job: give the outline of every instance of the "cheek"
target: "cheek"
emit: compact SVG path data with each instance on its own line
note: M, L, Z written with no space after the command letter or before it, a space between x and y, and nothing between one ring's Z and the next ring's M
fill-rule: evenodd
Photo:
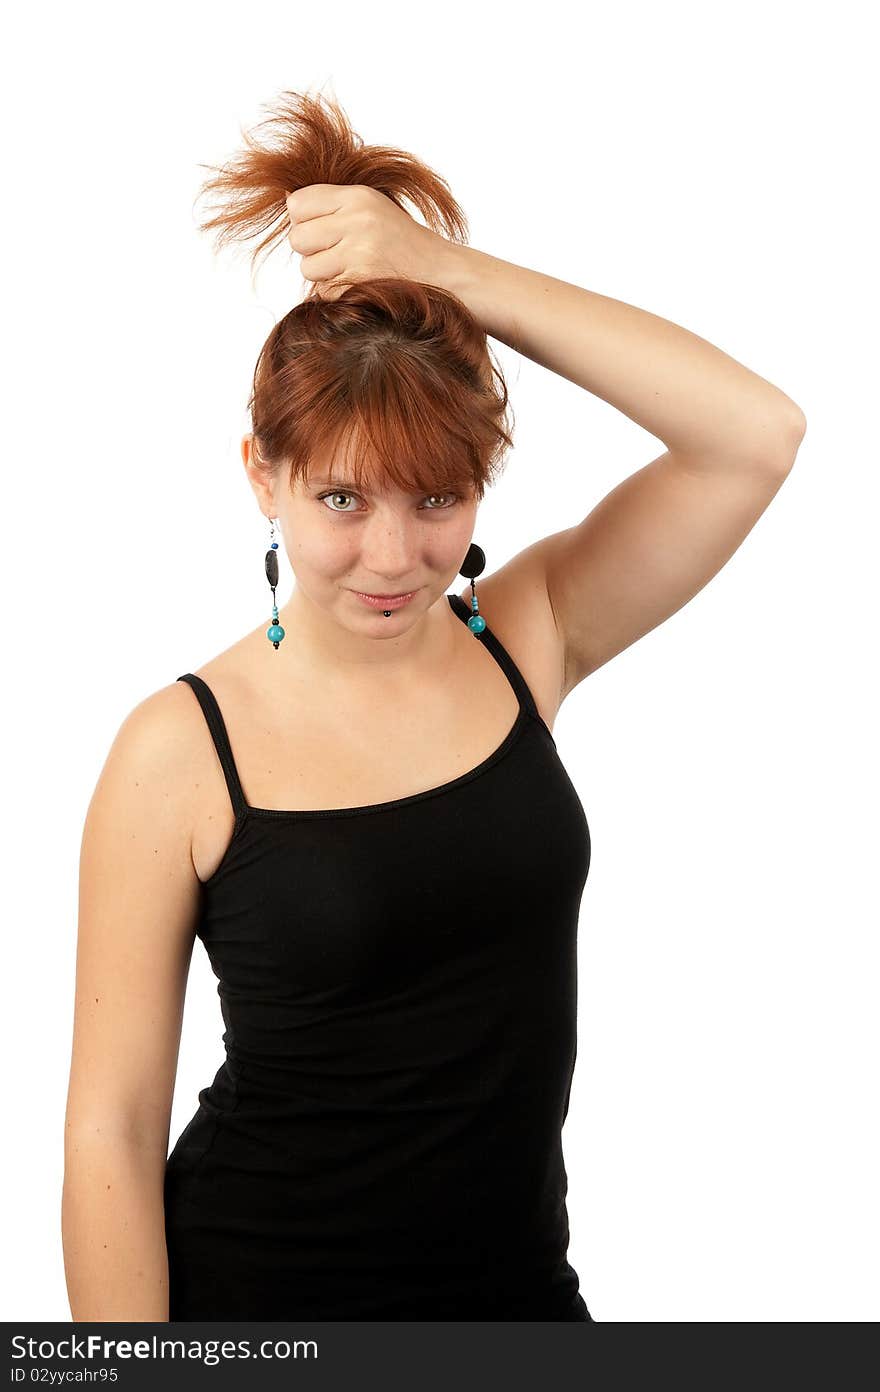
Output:
M357 550L357 542L353 534L353 530L343 526L317 527L302 527L294 534L294 548L291 560L293 565L299 564L316 572L333 575L345 569L350 563Z
M475 517L472 509L456 511L454 517L450 517L430 530L431 534L425 538L423 556L432 568L438 572L447 572L457 569L467 550L474 532Z
M458 565L463 558L470 543L473 531L473 525L469 522L466 524L456 528L453 536L451 528L445 549L445 556L448 563Z
M474 520L472 514L457 514L454 522L451 518L446 522L431 529L431 534L424 539L423 558L438 572L446 572L457 567L463 558L470 543L474 528Z
M477 521L477 515L476 508L470 508L461 512L454 529L450 527L450 549L455 552L457 559L462 559L473 538Z

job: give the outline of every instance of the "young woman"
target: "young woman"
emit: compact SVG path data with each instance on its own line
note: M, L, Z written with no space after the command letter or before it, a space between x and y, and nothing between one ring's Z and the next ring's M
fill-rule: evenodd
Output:
M230 197L211 223L224 237L274 229L300 255L311 292L273 329L258 359L242 460L273 543L281 537L297 582L286 603L227 650L141 701L120 727L91 802L83 838L74 1043L67 1116L63 1235L71 1308L75 1320L256 1319L591 1319L568 1254L567 1179L561 1142L576 1060L576 945L579 907L591 859L587 820L551 734L558 707L582 680L684 605L730 558L783 483L806 427L801 410L782 392L694 334L648 313L467 247L462 216L443 181L406 153L361 145L338 107L290 92L273 117L274 148L254 142L208 186ZM610 402L667 444L663 453L618 486L584 519L539 540L487 575L475 536L478 506L509 440L506 387L488 352L489 334ZM196 934L218 978L227 1055L171 1153L166 1156L186 978ZM265 563L274 603L277 575L273 545ZM425 215L421 225L400 206L405 197Z

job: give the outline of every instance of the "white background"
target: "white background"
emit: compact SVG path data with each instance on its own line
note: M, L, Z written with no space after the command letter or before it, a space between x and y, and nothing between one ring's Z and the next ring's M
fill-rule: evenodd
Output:
M573 1265L597 1321L858 1321L877 1320L877 571L877 224L872 208L878 111L864 4L545 4L526 12L498 5L212 4L45 5L8 19L3 78L4 616L3 1249L3 1319L69 1320L60 1233L64 1114L73 1010L79 842L87 805L114 734L131 707L269 618L264 525L238 456L254 362L271 325L302 297L304 282L286 243L252 282L247 249L219 254L196 226L202 165L227 159L280 90L323 89L339 99L364 141L404 147L449 179L477 248L648 309L698 333L786 391L805 411L808 429L791 476L729 564L686 608L581 684L561 708L554 735L589 818L593 857L580 920L579 1053L565 1140ZM663 445L609 405L492 340L512 393L516 445L474 531L492 570L539 537L578 522L615 484L659 453ZM223 1056L216 982L195 943L172 1124L172 1144Z

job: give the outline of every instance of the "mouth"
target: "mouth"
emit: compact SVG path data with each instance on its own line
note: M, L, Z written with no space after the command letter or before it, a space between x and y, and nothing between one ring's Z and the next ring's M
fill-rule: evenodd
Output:
M352 591L353 595L369 606L378 609L395 609L401 607L417 594L417 590L390 595L376 594L364 592Z

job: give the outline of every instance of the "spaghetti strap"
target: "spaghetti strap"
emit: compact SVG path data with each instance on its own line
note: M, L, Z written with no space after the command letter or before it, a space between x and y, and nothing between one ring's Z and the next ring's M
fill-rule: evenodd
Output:
M214 742L223 770L236 819L241 817L248 809L233 756L224 719L212 690L202 678L192 673L186 673L176 678L189 684L198 699Z
M504 671L522 705L536 718L543 723L530 689L519 669L510 655L492 631L487 622L486 626L478 636ZM472 614L471 607L457 594L452 593L447 596L453 609L465 624Z

